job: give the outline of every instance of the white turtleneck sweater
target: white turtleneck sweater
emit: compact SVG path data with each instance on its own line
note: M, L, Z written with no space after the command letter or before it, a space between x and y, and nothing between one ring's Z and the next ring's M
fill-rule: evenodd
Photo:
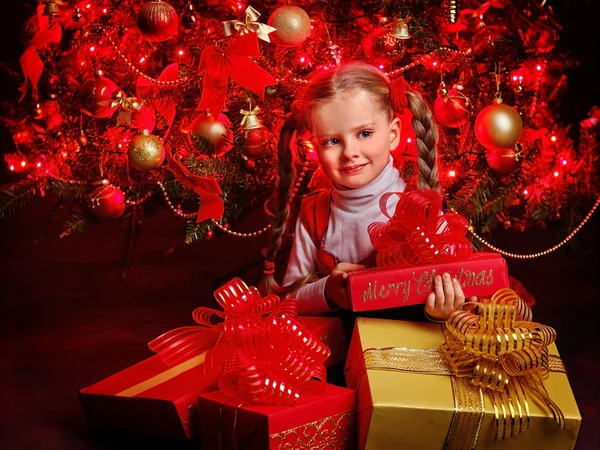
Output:
M325 249L337 257L343 262L355 264L370 256L375 251L368 234L368 226L374 222L386 222L390 220L380 211L379 200L385 192L403 192L406 186L404 181L400 178L398 170L394 168L390 156L390 162L379 176L366 186L355 189L345 189L333 188L328 225L325 241ZM296 225L295 237L289 262L283 283L284 287L317 272L317 261L318 249L300 218ZM324 289L328 277L324 277L315 282L304 285L295 294L299 314L318 315L331 311L325 299ZM399 197L390 195L387 205L388 213L393 214Z

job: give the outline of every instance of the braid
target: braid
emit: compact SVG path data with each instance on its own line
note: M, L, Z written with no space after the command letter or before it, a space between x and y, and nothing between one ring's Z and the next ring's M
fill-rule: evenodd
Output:
M287 228L287 224L290 213L290 206L289 202L295 177L294 168L294 156L290 145L296 131L295 124L288 119L281 130L278 146L278 176L279 180L276 201L274 206L275 220L269 246L267 251L265 263L265 276L263 280L263 285L266 293L272 293L279 294L285 291L283 288L276 280L274 274L274 264L277 253L281 247Z
M416 143L418 154L418 163L419 169L418 186L420 190L429 189L433 189L440 192L440 186L438 169L437 164L437 150L436 145L438 137L438 131L429 108L423 100L420 94L414 91L406 90L406 96L409 108L413 116L412 126L416 136Z

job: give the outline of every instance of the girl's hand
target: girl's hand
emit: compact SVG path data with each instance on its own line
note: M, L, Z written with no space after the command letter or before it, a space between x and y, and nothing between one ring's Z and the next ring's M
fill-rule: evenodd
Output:
M430 318L434 320L445 321L453 311L465 302L465 297L457 278L452 279L448 273L444 273L441 278L438 274L434 279L434 290L427 298L425 311ZM477 297L471 297L470 301L477 301Z
M364 269L364 265L345 263L339 263L334 268L328 278L325 285L325 297L329 307L332 309L336 309L340 308L345 309L349 309L350 307L347 284L348 277L351 272Z

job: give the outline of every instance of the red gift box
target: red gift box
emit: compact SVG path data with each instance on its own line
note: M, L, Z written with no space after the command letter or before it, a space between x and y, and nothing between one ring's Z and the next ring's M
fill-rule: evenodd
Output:
M91 427L139 434L181 439L189 439L197 435L198 428L196 410L197 398L199 394L215 390L220 372L204 373L204 353L172 367L166 365L158 355L147 359L80 391L79 397ZM347 353L347 345L340 318L313 317L305 316L296 319L331 349L331 355L324 365L328 367L344 360Z
M189 439L197 434L197 417L196 404L198 394L216 389L219 372L205 373L204 364L205 352L184 362L170 367L165 364L158 355L149 358L80 391L79 397L91 427L178 439Z
M457 278L466 297L476 296L480 297L492 295L501 288L509 287L509 281L506 262L499 254L482 252L470 255L467 259L453 262L419 266L397 269L373 269L349 273L349 291L352 310L356 312L361 311L367 311L419 304L425 304L427 296L433 291L433 282L435 275L447 272L452 276Z
M339 318L327 317L305 316L297 316L296 320L310 330L314 336L324 343L330 349L331 353L329 357L324 363L324 367L330 367L341 362L345 361L348 350L348 343L344 333L342 322Z
M200 395L198 399L202 448L219 450L243 448L249 450L278 450L287 449L292 450L324 448L335 450L353 448L355 392L352 390L328 384L321 395L302 395L293 406L272 406L245 404L239 399L229 397L218 391Z

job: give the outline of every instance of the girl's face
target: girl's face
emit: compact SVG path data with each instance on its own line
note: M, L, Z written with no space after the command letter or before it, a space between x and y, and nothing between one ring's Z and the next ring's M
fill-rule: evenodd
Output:
M323 172L336 186L352 189L363 187L377 178L389 162L390 151L398 146L400 135L399 119L395 118L390 122L387 114L371 98L367 92L360 90L344 95L318 106L314 113L314 137L318 156Z

